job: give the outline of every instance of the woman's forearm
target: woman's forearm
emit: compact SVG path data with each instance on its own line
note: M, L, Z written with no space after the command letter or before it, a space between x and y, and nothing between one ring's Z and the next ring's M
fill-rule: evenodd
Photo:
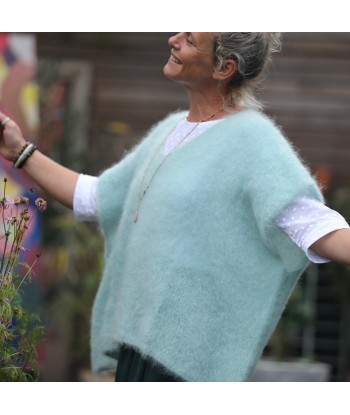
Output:
M30 178L46 193L68 208L73 208L73 203L75 187L79 176L77 172L71 170L55 162L37 150L32 155L27 161L23 167L23 169Z
M31 179L46 193L54 198L59 202L69 208L73 208L73 203L75 187L80 174L62 166L49 158L37 150L33 154L30 150L27 155L25 152L29 144L33 150L33 143L27 144L20 129L17 124L3 113L0 111L0 155L10 161L14 162L14 167L22 168Z
M316 252L320 255L328 259L341 263L345 265L350 265L350 229L341 229L329 233L321 238L311 245L311 249Z

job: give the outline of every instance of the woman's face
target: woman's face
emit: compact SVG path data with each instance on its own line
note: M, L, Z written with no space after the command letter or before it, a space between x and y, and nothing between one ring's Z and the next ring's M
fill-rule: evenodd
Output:
M183 84L191 88L203 87L213 83L214 62L213 49L213 33L207 32L182 32L169 38L168 44L171 48L171 55L163 70L165 75L170 79Z

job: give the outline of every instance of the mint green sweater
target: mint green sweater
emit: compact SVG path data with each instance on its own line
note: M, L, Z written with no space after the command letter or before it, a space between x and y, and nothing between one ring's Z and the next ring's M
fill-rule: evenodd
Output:
M248 379L278 321L298 278L308 264L305 254L274 224L276 216L299 196L304 195L322 200L322 195L308 170L271 120L256 111L245 111L229 117L171 154L158 171L143 201L137 224L134 220L141 180L149 161L172 128L186 114L180 113L172 114L153 128L140 144L119 163L102 173L98 182L98 201L101 225L106 241L104 275L94 304L92 324L92 367L94 371L115 370L120 343L126 343L154 359L176 374L189 381L243 381ZM163 157L161 149L146 173L145 186Z

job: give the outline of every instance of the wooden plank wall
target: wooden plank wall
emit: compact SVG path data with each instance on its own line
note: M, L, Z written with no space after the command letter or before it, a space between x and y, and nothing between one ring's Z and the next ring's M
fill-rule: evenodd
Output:
M39 59L80 60L91 63L94 75L91 96L91 116L90 133L88 139L91 150L89 168L91 173L95 173L121 157L124 149L133 145L151 125L169 112L187 106L187 96L182 88L163 77L162 68L169 56L168 33L36 33ZM331 190L350 184L350 33L285 33L282 52L275 55L273 69L267 83L263 96L268 114L273 116L313 169L320 167L328 169L332 176ZM108 127L115 122L127 124L123 134L113 134Z
M269 103L268 112L275 116L293 143L299 148L302 155L313 168L327 168L331 174L331 190L344 186L350 186L350 67L350 33L287 33L284 37L283 53L276 57L273 76L265 93L265 98Z

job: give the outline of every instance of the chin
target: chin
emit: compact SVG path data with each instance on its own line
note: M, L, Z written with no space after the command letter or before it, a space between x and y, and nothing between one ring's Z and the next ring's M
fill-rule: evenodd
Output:
M173 81L179 81L179 73L177 72L167 64L167 65L164 66L163 70L163 74L169 79Z
M163 74L169 79L173 80L173 71L170 70L172 69L170 69L168 64L166 64L163 69Z

